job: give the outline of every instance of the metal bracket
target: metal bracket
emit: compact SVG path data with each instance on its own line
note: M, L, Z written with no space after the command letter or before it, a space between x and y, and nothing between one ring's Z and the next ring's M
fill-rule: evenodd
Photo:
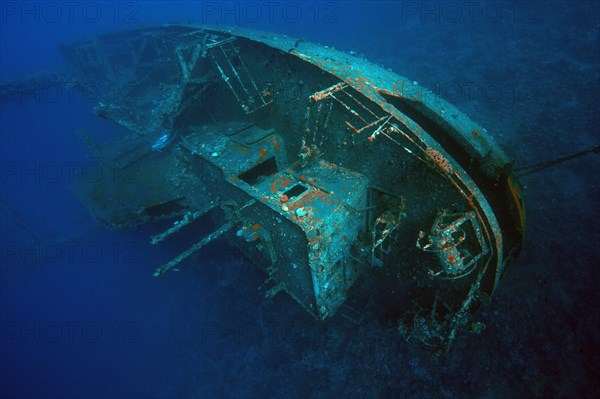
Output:
M267 101L265 93L260 91L255 81L250 74L239 53L239 48L234 46L235 38L228 38L207 45L208 51L221 76L246 114L249 114L271 103L272 100ZM238 64L238 69L234 66Z
M425 252L436 253L442 267L438 270L429 270L430 276L455 279L466 276L474 269L478 261L489 252L474 211L459 213L449 214L443 209L436 218L429 234L421 231L415 245ZM475 237L476 243L479 247L477 253L473 255L465 247L464 243L468 241L473 248L473 240L467 240L467 234L464 228L467 223L471 224Z
M397 212L390 210L382 214L375 220L372 232L371 257L371 264L375 266L382 267L383 265L383 256L391 252L392 246L392 241L396 239L397 228L399 227L400 222L405 215L400 208Z
M317 92L310 96L310 100L315 103L330 99L335 101L340 105L351 115L354 120L362 125L361 127L356 127L350 122L344 119L344 123L356 134L360 134L372 128L376 128L390 119L388 114L381 116L377 115L374 111L368 107L357 97L362 95L345 83L341 82L325 89Z

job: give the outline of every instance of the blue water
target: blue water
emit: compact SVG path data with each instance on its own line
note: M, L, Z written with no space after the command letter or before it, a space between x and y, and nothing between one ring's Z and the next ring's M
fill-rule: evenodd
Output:
M524 178L528 217L527 245L492 301L477 317L488 325L480 335L461 334L449 353L437 359L403 341L391 325L368 319L358 327L340 317L316 325L294 301L281 294L268 302L258 287L263 283L252 265L224 243L215 243L190 267L155 281L152 270L181 251L179 243L151 246L147 240L160 226L112 232L96 224L70 188L75 173L94 173L88 151L74 133L82 128L100 142L124 133L121 129L93 115L94 101L65 86L2 100L0 116L1 205L0 334L0 398L379 398L398 397L431 398L598 397L596 386L600 378L600 307L599 230L600 166L597 155L588 155ZM366 56L370 60L433 89L483 125L521 166L540 162L600 144L600 2L592 1L411 2L19 2L0 2L0 77L3 83L62 66L59 43L104 32L171 22L243 26L296 36ZM226 278L219 271L224 265L236 271Z

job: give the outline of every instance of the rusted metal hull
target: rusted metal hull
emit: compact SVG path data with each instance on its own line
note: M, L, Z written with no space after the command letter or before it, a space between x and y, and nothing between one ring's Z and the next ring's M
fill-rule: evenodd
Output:
M176 219L174 226L152 239L153 244L191 231L188 226L207 216L219 226L211 236L198 238L197 244L154 272L157 277L188 259L216 238L225 238L249 256L265 274L268 296L284 290L318 320L333 316L344 302L348 291L362 273L383 281L391 301L397 302L400 333L429 347L447 348L459 329L469 329L469 316L487 295L491 295L521 247L525 219L519 186L508 159L483 129L451 105L419 85L357 57L306 41L255 31L192 26L167 26L112 34L63 46L64 52L82 83L93 81L106 91L119 86L119 96L102 98L95 111L132 131L130 135L92 148L105 171L102 181L78 181L74 187L95 217L112 227L126 227L161 219Z

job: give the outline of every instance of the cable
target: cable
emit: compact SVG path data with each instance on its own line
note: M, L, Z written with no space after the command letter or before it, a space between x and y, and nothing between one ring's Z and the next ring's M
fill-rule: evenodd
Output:
M520 178L540 171L557 165L566 161L574 159L580 157L584 156L590 153L600 154L600 145L592 147L590 147L584 150L570 155L559 157L555 159L535 164L527 165L516 169L517 174Z

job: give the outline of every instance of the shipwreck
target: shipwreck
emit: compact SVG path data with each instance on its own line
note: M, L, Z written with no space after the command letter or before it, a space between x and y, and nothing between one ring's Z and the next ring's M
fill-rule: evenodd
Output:
M265 277L264 295L288 294L317 320L333 317L346 300L355 281L366 276L393 301L398 332L409 341L434 349L447 349L460 331L482 329L470 316L490 298L522 247L525 219L521 190L509 159L482 127L444 100L418 84L352 54L286 36L235 28L170 25L112 33L66 44L61 48L77 84L95 83L102 93L113 93L118 86L120 95L104 95L95 108L96 114L126 128L129 134L100 144L82 137L105 172L98 181L78 180L73 188L97 220L112 228L125 228L160 220L170 220L168 229L148 239L155 244L184 235L195 242L189 249L149 272L166 279L170 270L184 266L215 239L225 240L249 257ZM216 227L211 234L196 237L194 225L208 219ZM115 179L114 170L135 179Z

